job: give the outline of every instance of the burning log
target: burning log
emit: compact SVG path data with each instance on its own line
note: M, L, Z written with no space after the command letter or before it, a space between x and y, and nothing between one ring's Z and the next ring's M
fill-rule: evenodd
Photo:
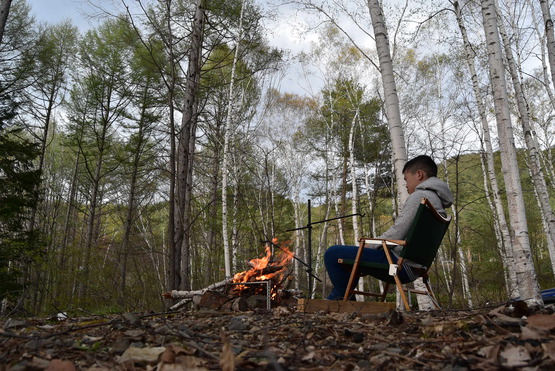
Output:
M247 264L251 269L237 273L232 277L211 285L203 289L192 291L179 291L175 290L161 294L166 298L171 299L182 299L180 302L171 307L172 310L181 308L186 304L192 301L196 301L198 306L210 307L210 305L204 305L210 298L203 299L198 297L218 289L223 289L225 295L229 295L229 301L241 297L248 297L259 294L267 296L268 308L270 307L270 300L278 302L282 295L279 295L288 265L292 260L294 256L286 247L281 247L281 253L276 261L272 261L272 255L270 247L267 244L265 257L250 260ZM217 299L218 303L214 304L219 307L224 305ZM235 307L244 309L244 305L236 305Z

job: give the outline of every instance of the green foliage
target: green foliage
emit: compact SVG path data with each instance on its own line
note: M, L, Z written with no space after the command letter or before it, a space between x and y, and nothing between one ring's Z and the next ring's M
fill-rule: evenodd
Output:
M37 185L40 180L40 173L34 169L33 162L38 154L38 146L26 139L22 129L13 123L16 112L17 106L10 95L2 94L0 98L0 298L8 294L13 295L15 290L21 286L22 273L40 253L39 234L35 231L29 231L27 224L30 210L36 206L37 198Z

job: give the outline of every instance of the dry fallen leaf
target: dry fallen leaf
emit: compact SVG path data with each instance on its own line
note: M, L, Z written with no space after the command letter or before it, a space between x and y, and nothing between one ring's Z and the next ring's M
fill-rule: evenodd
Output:
M518 367L527 365L531 361L531 356L529 352L525 347L521 346L516 346L508 345L499 355L501 364L507 367Z
M551 360L555 361L555 341L553 341L546 343L542 343L542 347L545 353Z
M538 331L536 328L528 326L522 326L521 329L521 339L526 340L526 339L539 340L543 337L542 336L543 331Z
M531 316L527 318L528 325L542 330L549 331L555 329L555 315L545 314L536 314Z
M489 361L496 363L500 348L500 347L499 343L495 345L491 345L483 347L484 348L479 349L477 353L485 358Z
M235 358L232 349L232 347L228 339L224 339L222 351L220 357L220 364L222 371L234 371L235 369Z
M166 347L149 347L143 348L133 347L129 347L122 355L119 360L119 363L124 363L128 362L135 363L142 363L153 364L157 362L159 357L166 349Z

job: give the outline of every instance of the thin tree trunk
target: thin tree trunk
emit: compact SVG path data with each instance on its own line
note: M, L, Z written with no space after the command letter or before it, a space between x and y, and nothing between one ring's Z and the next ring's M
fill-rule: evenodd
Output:
M73 172L70 184L68 199L66 203L67 207L66 214L64 222L64 226L62 234L62 240L60 244L60 267L63 271L66 267L67 251L68 241L71 234L70 231L70 225L72 225L74 214L74 207L77 190L77 178L79 166L79 153L77 153L76 156L73 169Z
M357 110L353 118L350 130L349 139L349 150L350 156L349 160L350 164L350 170L352 189L351 211L354 216L352 217L353 223L353 235L354 245L358 245L358 241L360 237L358 219L357 212L358 214L358 192L356 172L354 149L354 135L356 126L358 122L359 108ZM364 291L364 279L360 279L358 284L358 288L360 291ZM361 298L356 298L362 300L362 296Z
M239 200L240 184L236 179L233 183L232 221L231 234L231 267L233 273L237 268L237 263L238 247L239 243L238 239L239 231L238 221L239 211ZM239 169L238 162L234 157L233 164L233 174L235 174L236 178L240 178L239 173Z
M242 37L242 29L245 0L243 0L241 4L241 8L239 24L239 34L235 46L235 51L233 60L229 87L228 102L226 120L224 131L224 143L222 169L222 231L224 254L224 261L226 277L231 277L232 271L231 256L228 233L228 211L227 198L228 168L229 144L232 134L232 119L234 103L234 90L236 70L238 59L240 42Z
M204 35L204 25L206 18L204 0L199 0L197 6L193 22L186 83L181 130L177 152L176 204L175 237L176 246L181 249L180 260L180 266L179 289L187 290L191 287L190 274L190 239L192 223L191 212L193 164L198 116L198 94L200 81L201 59Z
M169 124L170 138L169 171L169 188L168 211L168 238L169 263L170 271L168 277L168 287L171 289L179 289L181 258L181 246L176 243L176 221L176 169L176 164L177 160L176 153L176 134L175 111L175 98L174 93L177 82L177 76L175 58L171 16L171 0L166 1L166 25L168 33L168 41L166 45L169 50L169 58L171 62L170 75L170 81L165 83L168 88Z
M129 252L129 243L132 227L137 217L136 215L137 205L136 197L137 187L137 182L140 164L142 148L146 139L144 127L147 108L146 102L149 84L147 80L146 86L143 92L143 101L140 118L136 144L134 150L129 189L129 194L127 202L127 208L123 231L122 242L120 248L120 283L119 302L122 307L125 304L126 292L127 267Z
M85 246L85 259L83 263L83 274L81 278L81 285L82 289L80 294L83 298L87 296L90 283L90 271L92 248L96 230L97 214L100 208L102 169L104 165L104 157L106 148L107 132L110 125L108 119L110 116L109 111L105 111L101 120L102 129L98 139L98 152L94 172L91 176L91 194L89 208L89 212L86 229ZM111 95L108 94L107 102L111 102ZM108 103L105 107L109 107Z
M497 22L497 17L493 0L482 0L482 14L487 43L488 55L488 62L493 89L495 110L500 143L502 170L505 181L509 210L511 233L513 237L513 248L515 259L515 267L518 283L520 298L534 304L542 304L537 278L532 258L527 225L526 214L520 178L510 112L509 102Z

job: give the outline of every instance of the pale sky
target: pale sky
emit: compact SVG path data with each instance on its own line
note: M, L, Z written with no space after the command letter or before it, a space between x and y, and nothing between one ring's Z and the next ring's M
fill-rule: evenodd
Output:
M90 27L89 20L83 15L85 14L84 10L90 13L90 6L82 0L27 0L27 1L31 7L32 14L36 17L39 22L43 22L53 24L69 19L83 31ZM100 0L96 3L105 3L105 1Z
M102 21L97 15L105 15L106 10L114 14L118 14L124 11L122 0L27 0L32 12L38 22L51 24L55 24L68 19L83 32L94 27ZM309 15L292 11L290 7L285 6L279 8L277 13L278 17L272 21L267 20L267 34L270 44L282 49L289 50L294 56L302 51L309 51L309 42L317 39L317 32L300 35L299 30L306 27ZM281 89L303 95L307 93L313 93L321 87L321 81L307 76L301 78L297 75L298 71L289 70L285 74L284 80L282 80ZM124 0L131 9L136 5L136 0ZM261 3L273 4L273 0L256 0ZM309 78L312 82L302 80Z

